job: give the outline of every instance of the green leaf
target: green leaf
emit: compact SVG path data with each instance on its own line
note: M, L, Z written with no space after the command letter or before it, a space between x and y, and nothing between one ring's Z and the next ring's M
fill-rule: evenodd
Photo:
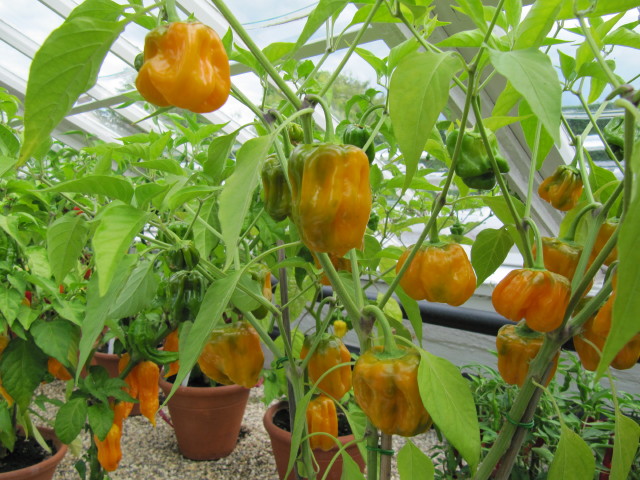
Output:
M527 117L516 116L518 117L504 116L492 116L482 120L485 127L490 130L494 132L506 126L514 123L519 122Z
M476 470L480 457L481 446L479 426L473 397L468 382L461 374L458 368L447 360L433 355L420 349L421 359L418 371L418 383L421 397L425 407L440 430L451 444L457 449L470 466L472 472Z
M561 99L562 91L556 71L552 65L550 59L543 52L533 49L502 52L495 50L490 50L491 61L498 72L507 78L512 86L526 99L534 113L557 144L560 144L560 133Z
M57 318L50 321L40 321L34 324L30 331L33 335L35 342L45 354L56 359L66 366L75 368L77 364L78 352L78 345L80 337L80 329L75 325L67 321Z
M181 166L180 166L178 162L172 159L157 159L159 160L144 161L133 164L134 166L147 169L163 171L174 174L179 175L184 175L185 173Z
M478 235L471 249L471 261L477 277L477 284L480 285L502 265L514 242L506 228L496 229L487 228L481 231Z
M449 96L449 86L454 74L462 68L459 58L450 52L442 53L423 52L405 57L400 63L391 77L389 92L389 109L394 131L406 166L406 174L404 189L408 188L415 173L426 143L441 112L447 104Z
M555 23L555 20L560 10L563 0L537 0L532 6L526 16L518 26L516 32L516 36L514 50L540 47L543 41Z
M516 28L520 22L521 18L522 8L522 0L506 0L504 4L504 8L507 20L507 22L512 28Z
M386 74L387 68L384 61L379 58L373 53L367 50L362 48L356 47L355 52L373 68L377 76L380 77Z
M483 45L484 37L484 33L478 29L470 30L458 32L437 43L436 46L441 47L455 47L459 48L464 47L473 47L477 48Z
M532 154L533 154L536 137L536 132L540 121L534 115L527 101L523 100L519 106L519 114L522 119L520 123L522 129L528 146ZM542 166L553 146L553 140L544 127L541 127L536 161L534 166L538 171Z
M627 480L640 443L640 427L636 421L622 414L618 408L616 408L615 417L615 431L612 463L610 475L610 480Z
M348 0L320 0L314 10L309 15L302 32L297 41L295 47L297 49L306 43L309 38L330 18L335 15L337 16L346 6L349 3Z
M410 297L399 287L395 293L398 297L402 306L404 309L411 324L417 340L421 344L423 336L423 324L418 302Z
M603 39L603 43L609 45L617 45L629 47L636 49L640 49L640 33L630 29L622 27L615 30L609 34Z
M154 273L154 264L150 261L141 261L136 267L130 275L108 314L109 318L120 319L138 314L151 304L156 296L158 287L160 280L157 274Z
M95 231L92 241L97 269L100 273L100 291L102 295L106 293L114 276L119 263L126 254L133 238L141 231L147 220L149 214L128 205L109 204L103 211L100 217L100 222Z
M208 227L197 220L193 226L193 233L194 243L202 258L208 258L212 251L219 243L219 237L214 234ZM218 218L218 202L217 198L211 198L204 202L200 211L200 216L205 222L219 233L220 231L220 224Z
M172 191L165 199L165 203L168 209L173 210L194 199L210 195L214 191L222 187L202 185L193 185L189 186L183 187L176 191Z
M226 162L229 157L232 148L235 142L238 133L237 131L230 134L216 137L212 140L209 146L207 159L202 166L204 173L212 178L214 185L219 185L223 179L223 174Z
M572 78L575 74L576 62L574 57L568 55L561 51L558 51L560 61L560 65L564 78L568 80Z
M170 398L196 363L212 329L222 320L222 315L230 300L240 278L240 272L233 272L228 276L213 282L204 295L198 314L192 326L185 334L181 333L179 349L180 353L180 368L168 398Z
M85 425L88 409L88 404L86 398L80 397L72 398L60 407L55 419L55 431L57 436L62 443L68 444L72 443L82 430Z
M595 459L591 449L582 438L562 423L561 430L560 440L552 462L549 468L547 480L583 480L593 478L595 471Z
M130 182L120 177L105 175L90 175L80 178L60 183L41 191L60 192L69 192L80 193L88 195L103 195L113 199L121 200L122 202L129 203L133 196L134 190Z
M105 439L113 423L114 413L108 404L103 402L97 402L88 407L88 418L91 429L96 436L101 440Z
M348 452L344 451L342 453L342 458L343 462L341 480L366 480L360 469L359 465L356 462L349 454Z
M505 87L498 97L492 111L492 116L499 117L508 115L511 110L520 100L522 96L513 86L508 80Z
M75 212L57 219L47 230L47 250L49 263L53 274L58 283L62 283L67 274L75 267L86 243L89 232L89 227L85 219L80 215L76 215Z
M232 263L236 253L238 241L243 223L250 206L253 197L253 193L260 180L260 173L273 139L270 135L251 139L244 143L237 153L236 167L234 172L226 181L220 196L218 214L226 250L226 268Z
M8 171L12 170L17 163L17 158L14 158L3 155L0 155L0 178L4 176Z
M25 410L31 401L33 394L43 378L47 368L47 356L31 341L26 341L19 338L15 338L10 341L0 359L0 377L2 380L2 385L23 411Z
M27 257L30 271L36 276L49 279L52 274L47 255L47 250L41 246L30 246L25 249L25 253Z
M20 154L20 165L36 154L42 154L50 139L50 134L68 112L81 94L91 88L96 82L100 68L111 46L126 26L126 21L116 22L124 8L114 3L101 0L88 0L71 12L63 24L51 33L36 53L31 64L26 90L24 106L24 141ZM111 5L105 10L105 5Z
M473 21L476 26L480 28L482 32L486 32L488 28L484 13L483 3L479 0L456 0L459 5L461 10Z
M616 297L614 303L611 330L604 345L601 359L597 371L600 376L615 356L640 330L640 296L636 293L640 291L640 250L637 246L637 240L640 236L640 216L630 214L625 216L624 220L620 226L618 241L618 254L619 262L617 272L618 277ZM636 193L629 206L629 212L638 212L640 208L640 194Z
M263 49L263 54L268 58L270 62L275 63L280 59L288 55L295 50L296 44L289 42L274 42Z
M402 42L391 49L388 57L387 64L387 73L392 71L400 62L404 58L408 55L413 53L417 51L420 46L419 42L414 38L412 37Z
M398 453L397 464L398 471L401 480L429 480L435 478L435 469L432 460L409 440L405 444Z
M613 0L599 1L595 3L590 0L564 0L562 8L557 17L558 20L562 20L576 18L574 11L587 11L586 17L597 17L608 14L626 12L638 7L640 4L637 0ZM593 10L589 8L593 6Z
M147 204L151 201L156 197L164 193L166 194L168 190L172 188L173 184L168 184L164 185L152 183L138 185L135 190L135 206L141 208L145 208Z
M13 322L17 317L23 297L20 292L10 288L0 288L0 312L11 327Z
M16 439L16 432L12 422L12 415L10 408L6 402L2 402L0 405L0 445L12 451L14 447Z

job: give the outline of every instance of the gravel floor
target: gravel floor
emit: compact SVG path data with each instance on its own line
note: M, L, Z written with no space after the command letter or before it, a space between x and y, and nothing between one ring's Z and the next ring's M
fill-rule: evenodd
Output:
M139 480L164 479L187 480L236 480L243 477L254 480L277 480L276 466L271 451L269 438L262 424L262 419L266 408L261 401L262 388L254 388L251 393L244 417L239 441L233 453L227 457L216 461L195 461L187 460L179 454L174 434L171 426L158 417L156 429L143 417L130 417L125 423L122 444L123 456L118 470L110 474L113 480ZM73 465L77 460L71 448L54 476L54 480L80 480ZM64 383L57 381L41 387L44 394L61 399L64 394ZM424 451L432 445L436 439L434 434L430 432L413 438L413 442ZM394 448L397 452L405 441L399 437L394 437ZM398 479L394 460L392 479ZM83 438L84 448L88 443L88 438Z

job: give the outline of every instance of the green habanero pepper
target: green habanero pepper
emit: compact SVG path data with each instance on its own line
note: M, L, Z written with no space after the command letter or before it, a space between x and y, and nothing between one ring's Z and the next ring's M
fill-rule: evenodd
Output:
M276 155L271 155L266 159L261 173L264 195L265 211L276 221L282 221L290 214L291 208L291 194L289 186L286 179L284 170Z
M486 151L482 137L479 132L473 131L465 131L462 141L460 156L455 167L455 172L468 187L483 190L489 190L496 186L496 179L492 167L490 159ZM490 148L497 163L500 173L507 173L509 170L509 166L506 160L500 154L497 139L494 133L488 130L487 133ZM446 137L446 145L449 153L452 157L460 131L455 129Z
M622 161L624 154L624 131L625 129L624 116L619 116L610 119L603 129L603 136L606 142L608 143L616 157ZM640 126L636 123L634 138L634 142L640 140Z
M300 124L295 123L291 123L287 125L287 131L291 144L295 146L303 142L304 138L304 132Z
M344 144L348 144L363 148L371 136L372 132L371 128L361 125L351 124L347 125L343 133L343 140ZM372 164L375 158L375 146L373 140L365 151L370 164Z
M177 326L180 323L186 321L194 321L197 315L204 295L205 287L203 279L200 273L193 271L181 271L173 274L170 278L167 287L167 298L169 302L168 309L170 313L172 322Z

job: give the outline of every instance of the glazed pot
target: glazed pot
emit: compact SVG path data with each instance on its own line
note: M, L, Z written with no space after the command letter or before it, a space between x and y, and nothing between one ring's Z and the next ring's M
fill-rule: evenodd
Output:
M274 424L273 419L277 412L284 409L288 409L288 402L280 402L268 408L263 418L263 423L271 440L272 449L275 459L279 479L284 480L289 460L291 445L291 433L280 428ZM320 449L312 450L319 467L319 472L316 478L322 478L329 464L338 451L337 446L328 451L324 451ZM327 477L328 480L340 480L342 475L342 468L343 462L341 454L334 463ZM352 457L359 466L361 471L364 471L365 463L356 444L354 443L346 448L346 452ZM354 435L339 436L338 439L343 445L353 441ZM287 478L287 480L295 480L295 475L292 471Z
M111 378L114 378L119 376L118 364L119 360L119 356L115 354L104 353L96 351L92 358L91 364L101 366L105 368ZM130 416L136 416L141 415L139 403L134 403L133 408L130 413Z
M45 440L51 440L56 448L55 453L41 462L21 469L3 473L0 473L0 480L51 480L59 463L61 462L67 451L67 446L60 442L52 429L45 427L37 427Z
M186 458L194 460L212 460L226 457L235 449L250 390L237 385L210 387L188 387L180 386L168 402L169 411L174 429L180 453ZM161 377L159 384L163 392L168 395L174 385Z

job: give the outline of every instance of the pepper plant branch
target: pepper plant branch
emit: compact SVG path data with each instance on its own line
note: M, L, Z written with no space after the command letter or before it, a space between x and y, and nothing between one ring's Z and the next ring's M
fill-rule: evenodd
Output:
M622 172L624 170L621 164L614 153L606 140L602 131L598 125L596 120L590 110L588 105L581 92L577 92L577 95L582 105L583 109L589 118L590 123L591 127L595 129L596 132L603 144L606 152L610 159L614 161Z
M594 202L583 207L576 215L573 219L567 232L562 238L561 240L570 241L574 241L580 221L585 214L591 210L603 206L598 202Z
M176 22L181 21L177 12L175 0L164 0L164 8L167 15L168 22Z
M364 298L363 300L364 292L361 287L360 272L356 250L351 248L349 255L350 260L352 269L352 279L354 284L355 302L357 310L362 310L364 303Z
M523 217L523 223L529 226L533 230L536 243L536 256L534 260L533 268L543 270L545 269L543 257L543 243L541 234L537 226L533 220L529 217Z
M594 314L595 314L602 305L607 299L612 290L612 276L608 277L602 287L594 297L574 316L569 318L566 324L566 330L564 338L568 339L577 334L584 323Z
M271 62L267 58L259 47L255 43L251 37L227 6L223 0L210 0L220 12L230 25L233 30L235 31L258 61L265 70L269 76L280 89L289 102L297 109L301 107L301 102L294 92L279 74Z
M578 164L582 179L584 187L584 191L587 198L587 201L591 204L595 203L595 201L592 190L589 180L584 157L582 137L578 137L576 140L576 152L578 159Z
M242 103L254 113L260 120L265 126L269 127L269 123L267 121L263 112L245 96L243 92L239 89L232 83L231 88L231 92L232 96Z
M312 94L308 94L305 99L305 103L309 103L312 107L319 103L324 113L325 119L325 142L330 142L333 140L334 134L332 116L330 108L326 100L320 96Z
M632 198L633 180L633 173L631 168L635 138L635 120L633 113L628 108L625 112L624 149L624 173L625 173L623 182L624 186L623 203L623 218L628 213Z
M542 125L541 122L537 122L533 151L531 156L529 173L528 178L528 187L524 213L523 217L529 217L531 209L533 195L534 181L536 169L538 150L539 150L540 138Z
M591 29L586 25L584 12L576 12L576 15L581 27L583 35L584 35L588 45L590 48L599 65L615 89L619 88L621 86L620 82L611 70L605 60L600 49L596 43L591 33Z
M363 316L369 317L375 320L375 323L383 334L384 340L384 351L387 353L394 353L398 348L394 338L393 333L386 317L382 310L377 305L368 305L363 308L362 312Z
M388 114L387 114L385 110L381 115L379 120L376 125L372 131L372 133L365 144L363 145L362 150L366 152L366 151L372 143L373 143L376 136L380 130Z
M222 234L213 227L205 220L201 217L196 215L196 212L192 208L185 204L183 206L186 211L194 216L198 222L206 228L206 229L220 240L224 241L223 240Z
M357 46L358 46L362 37L368 28L383 0L376 0L376 2L360 28L356 36L341 61L335 69L332 74L318 94L319 97L324 97L333 84L334 82L341 72Z

